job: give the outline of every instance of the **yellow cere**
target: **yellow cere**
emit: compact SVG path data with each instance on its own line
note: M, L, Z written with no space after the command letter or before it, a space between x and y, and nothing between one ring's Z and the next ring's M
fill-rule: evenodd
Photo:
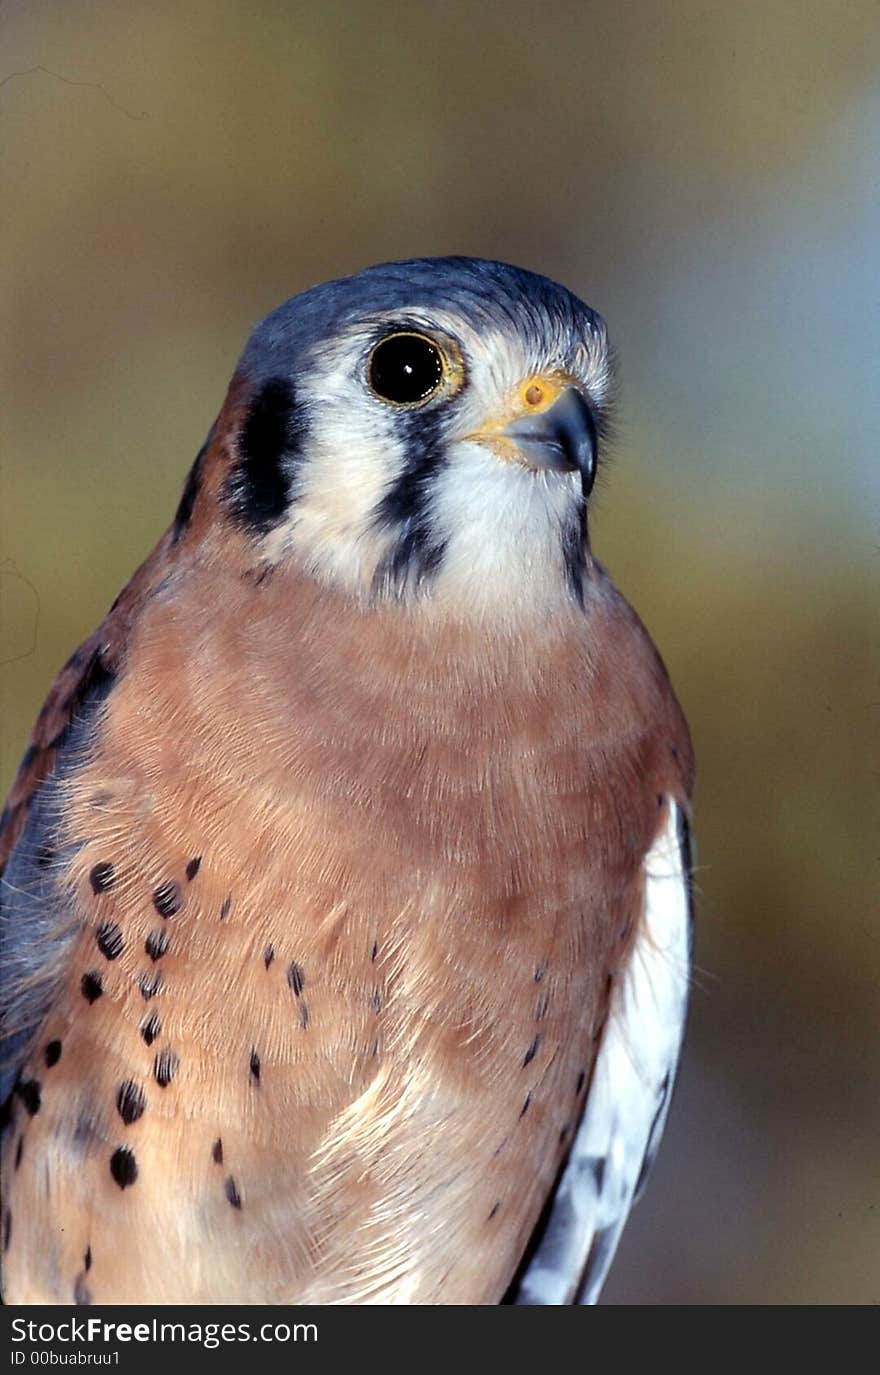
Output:
M549 409L558 397L565 386L569 384L569 379L558 375L535 375L523 382L518 391L518 398L522 411L526 414L539 414Z

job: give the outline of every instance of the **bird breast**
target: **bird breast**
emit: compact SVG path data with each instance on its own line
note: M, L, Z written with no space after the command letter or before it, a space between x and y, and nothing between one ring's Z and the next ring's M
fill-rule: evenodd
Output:
M639 864L653 825L648 805L633 812L630 781L652 746L636 721L624 732L603 682L613 670L584 635L583 618L499 640L410 609L361 609L286 573L260 583L194 564L150 601L140 618L87 760L66 787L64 825L73 853L63 884L80 929L67 983L42 1036L64 1044L15 1178L22 1205L45 1209L38 1160L52 1158L51 1263L19 1261L7 1297L51 1296L90 1252L88 1287L98 1301L152 1301L498 1302L563 1160L582 1105L616 970L627 955L639 899Z

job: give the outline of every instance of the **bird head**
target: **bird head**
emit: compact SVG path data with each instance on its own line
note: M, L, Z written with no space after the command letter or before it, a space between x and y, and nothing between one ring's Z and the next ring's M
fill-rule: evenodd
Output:
M589 555L586 514L607 417L612 374L605 326L600 316L561 286L535 274L491 261L449 258L392 263L310 289L276 309L257 326L247 344L210 445L224 447L222 482L215 489L221 515L248 538L264 567L293 563L314 577L367 599L430 602L467 612L525 606L539 612L581 600ZM199 473L183 506L190 513L198 498Z

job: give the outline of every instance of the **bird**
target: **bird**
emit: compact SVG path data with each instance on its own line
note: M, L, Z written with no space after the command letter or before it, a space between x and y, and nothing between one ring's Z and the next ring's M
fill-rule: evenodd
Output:
M688 726L650 636L590 548L590 515L614 399L614 360L603 318L563 286L527 270L484 259L445 257L384 264L303 290L253 329L168 529L95 630L63 667L42 708L2 818L2 908L3 1294L9 1304L563 1305L596 1303L625 1223L658 1148L679 1061L687 1007L692 935L690 832L694 767Z

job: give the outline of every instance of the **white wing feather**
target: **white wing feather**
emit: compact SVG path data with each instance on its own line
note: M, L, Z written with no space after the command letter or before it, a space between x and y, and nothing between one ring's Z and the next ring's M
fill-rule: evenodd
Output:
M666 823L645 858L645 905L642 924L624 978L620 981L603 1036L581 1122L549 1212L544 1231L514 1295L514 1303L534 1305L595 1304L632 1206L642 1187L662 1135L680 1053L688 1000L691 944L690 853L687 825L681 809L669 798Z

